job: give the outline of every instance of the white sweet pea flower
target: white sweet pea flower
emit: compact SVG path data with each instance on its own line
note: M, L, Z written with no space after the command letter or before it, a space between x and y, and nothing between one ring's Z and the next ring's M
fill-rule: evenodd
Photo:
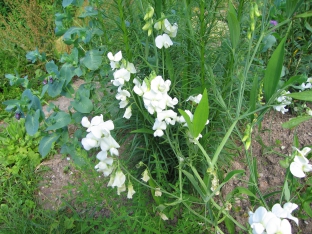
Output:
M129 107L127 107L125 112L123 116L124 118L129 119L130 119L130 118L132 115L132 110L130 105Z
M165 214L160 212L159 214L161 218L165 221L169 219L168 218Z
M131 63L126 61L124 62L123 62L120 68L124 68L131 73L134 74L137 72L133 63Z
M115 187L122 187L125 183L126 177L122 171L120 170L116 171L116 172L114 176L114 180L111 186L114 188Z
M144 177L140 178L145 182L147 182L150 178L148 174L148 170L147 169L143 172L142 176Z
M99 146L99 142L97 138L91 133L88 133L85 138L82 139L81 142L85 150L87 150L87 151L91 149Z
M125 101L120 101L119 106L120 108L124 108L128 105L129 101L127 100L123 100Z
M163 130L165 130L167 126L165 122L164 121L160 121L157 119L156 119L154 124L153 126L153 130L155 130L154 135L155 138L157 136L160 137L164 135Z
M132 184L130 182L128 185L128 190L127 197L128 199L132 199L132 198L135 193L135 191Z
M141 85L139 80L135 78L134 77L133 82L135 85L133 89L133 90L137 95L142 96L147 90L147 86L144 80L142 83L142 85Z
M166 18L164 21L164 32L168 34L171 38L176 37L177 32L178 28L178 26L175 22L172 26L170 23Z
M268 212L264 207L260 206L261 207L257 208L255 212L249 212L249 223L251 227L253 230L253 234L262 234L265 230L266 226L271 219L274 218L278 218L272 212Z
M202 94L200 94L196 96L191 96L185 101L190 101L194 102L198 104L201 100L202 96Z
M91 122L88 121L87 117L83 117L81 123L83 126L88 128L87 131L87 132L91 132L94 136L94 137L100 139L104 134L105 136L110 134L110 130L112 130L114 129L114 125L112 121L110 120L104 122L103 117L103 115L99 115L101 116L96 116L92 118Z
M129 81L130 80L130 76L131 76L130 72L124 68L120 68L122 69L117 70L113 73L114 79L115 80L112 80L113 85L116 86L123 86L125 82Z
M164 80L161 76L157 76L151 80L151 85L150 83L151 89L151 90L155 92L156 93L160 92L161 93L167 93L169 91L171 83L171 81L169 80L164 81Z
M86 128L89 128L91 124L87 117L83 117L81 121L82 126Z
M174 125L176 121L177 117L177 113L172 110L164 110L166 111L157 112L157 118L159 121L160 122L164 120L167 123L165 124L169 124Z
M295 177L302 178L306 176L305 173L305 172L309 172L312 171L312 166L310 163L309 165L309 160L307 158L300 156L295 156L294 160L290 165L290 170L291 172Z
M105 177L109 176L112 172L114 168L112 165L113 163L113 159L111 158L107 158L104 160L99 162L95 167L95 168L98 172L102 172Z
M166 49L173 45L173 43L170 38L167 34L162 34L164 35L160 35L155 38L155 43L157 48L162 49L164 46Z
M113 70L117 68L119 64L119 62L122 58L122 52L120 51L114 55L110 52L107 54L108 59L110 60L110 64L112 69Z
M130 93L126 90L122 90L121 87L122 87L121 85L118 89L118 91L115 97L116 97L117 100L124 101L129 97L130 97Z
M100 146L102 151L110 151L111 156L112 155L116 155L117 157L119 154L118 150L116 149L120 147L120 146L111 135L107 135L109 136L102 138L100 142Z
M284 108L287 106L285 105L276 105L272 107L277 111L282 112L280 113L284 114L289 111L287 110L289 109Z
M174 108L175 105L178 104L178 99L176 97L172 99L168 94L164 94L163 97L165 100L165 104L167 107Z
M270 220L269 221L266 226L266 233L269 234L291 234L291 226L288 220L286 219L281 220L280 218L275 217Z
M290 219L296 222L297 225L299 225L298 220L299 219L291 215L292 211L293 211L298 208L298 206L297 204L288 202L283 205L283 209L280 204L276 204L272 207L272 211L277 217L281 218L285 218Z
M117 195L120 195L120 193L126 191L126 187L125 182L121 187L117 187Z
M158 92L155 92L151 90L148 91L143 94L143 100L145 108L147 109L150 114L154 114L154 112L159 112L166 108L166 104L163 100L163 97L162 93Z

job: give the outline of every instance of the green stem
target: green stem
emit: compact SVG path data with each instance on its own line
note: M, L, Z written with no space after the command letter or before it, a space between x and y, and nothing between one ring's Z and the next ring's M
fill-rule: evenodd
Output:
M132 59L132 54L131 54L129 42L127 29L126 26L124 14L124 9L122 5L123 0L118 0L118 5L119 15L121 22L121 27L123 34L123 40L126 48L126 52L128 60L131 61Z

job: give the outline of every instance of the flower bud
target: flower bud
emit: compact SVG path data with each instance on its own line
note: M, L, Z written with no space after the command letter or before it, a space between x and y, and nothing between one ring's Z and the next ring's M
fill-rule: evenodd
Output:
M148 35L149 37L152 33L152 28L148 29Z
M15 113L15 117L18 121L20 119L21 115L21 114L22 113L19 112Z
M150 29L151 25L151 24L152 23L148 22L143 26L142 30L145 31L149 29Z
M255 29L255 21L251 21L250 27L251 31L254 31Z
M254 7L252 6L250 10L250 18L253 22L254 18L254 14L255 12L254 11Z
M147 12L144 17L144 19L145 21L153 17L154 12L154 8L150 6L149 6L147 10Z
M261 15L259 11L258 6L256 3L254 6L254 12L255 16L259 17Z

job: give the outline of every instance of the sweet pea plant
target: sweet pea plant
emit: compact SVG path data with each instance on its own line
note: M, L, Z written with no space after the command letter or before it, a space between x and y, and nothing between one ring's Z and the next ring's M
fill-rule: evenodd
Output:
M38 150L44 158L55 144L60 145L62 153L69 154L80 167L88 160L86 151L96 155L97 163L94 168L105 177L109 177L108 186L116 187L118 196L127 190L127 198L131 199L136 196L137 186L145 186L150 190L155 204L154 209L162 220L172 219L176 215L177 207L192 214L209 232L223 233L220 223L224 223L230 233L235 233L235 228L256 233L290 233L292 228L288 219L298 222L290 213L299 207L290 201L296 199L296 183L288 184L291 175L301 178L312 170L307 157L310 148L305 148L301 151L296 148L292 156L283 164L288 171L279 202L272 207L272 212L258 187L256 161L252 156L251 133L254 126L271 107L286 113L291 98L306 97L308 90L297 94L288 94L285 89L300 82L301 76L293 76L284 83L280 83L286 40L293 21L311 16L311 12L295 14L300 9L303 1L286 1L284 20L272 26L268 2L261 3L240 1L235 4L229 3L224 6L223 1L198 0L194 1L135 1L117 0L110 2L98 0L90 1L78 18L74 17L73 10L82 8L83 1L63 0L64 12L56 15L56 34L63 37L65 43L73 46L70 54L64 53L58 61L45 61L45 56L37 50L28 53L27 58L34 63L39 60L46 62L46 71L40 76L43 86L41 93L30 88L27 79L12 75L7 76L13 84L21 84L26 88L20 100L6 100L7 109L25 118L26 131L32 136L37 132L41 123L46 127ZM225 196L221 188L234 177L244 175L244 170L228 171L230 147L238 138L243 143L250 173L248 188L238 187ZM58 107L50 105L54 112L46 118L43 113L41 103L46 92L53 97L61 95L74 98L68 111L60 111ZM250 199L249 225L238 223L231 210L235 196L246 194ZM260 48L270 51L270 58L264 67L260 68L254 63ZM68 132L68 124L75 124L84 127L87 131L77 130L72 137ZM72 87L73 79L78 77L83 78L85 83L76 90ZM278 47L267 38L278 30L280 34ZM132 140L126 154L119 151L129 135ZM225 17L227 22L226 27L218 31ZM304 208L311 200L303 200ZM252 208L261 205L253 213ZM240 129L246 123L247 129ZM247 18L244 12L250 12Z

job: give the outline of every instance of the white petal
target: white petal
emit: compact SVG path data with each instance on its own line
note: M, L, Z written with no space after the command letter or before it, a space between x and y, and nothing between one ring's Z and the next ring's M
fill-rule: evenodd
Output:
M88 128L90 125L91 124L87 117L83 117L81 121L82 126Z
M295 177L302 178L306 176L302 169L302 164L301 164L297 162L292 162L290 165L290 170L291 172Z
M107 157L107 151L101 151L97 154L96 158L100 160L101 161L105 160Z
M164 45L164 40L162 35L160 35L156 37L155 40L155 44L157 48L162 49L162 48Z
M119 61L122 59L122 53L120 50L119 52L115 54L114 59L114 61L118 62Z

